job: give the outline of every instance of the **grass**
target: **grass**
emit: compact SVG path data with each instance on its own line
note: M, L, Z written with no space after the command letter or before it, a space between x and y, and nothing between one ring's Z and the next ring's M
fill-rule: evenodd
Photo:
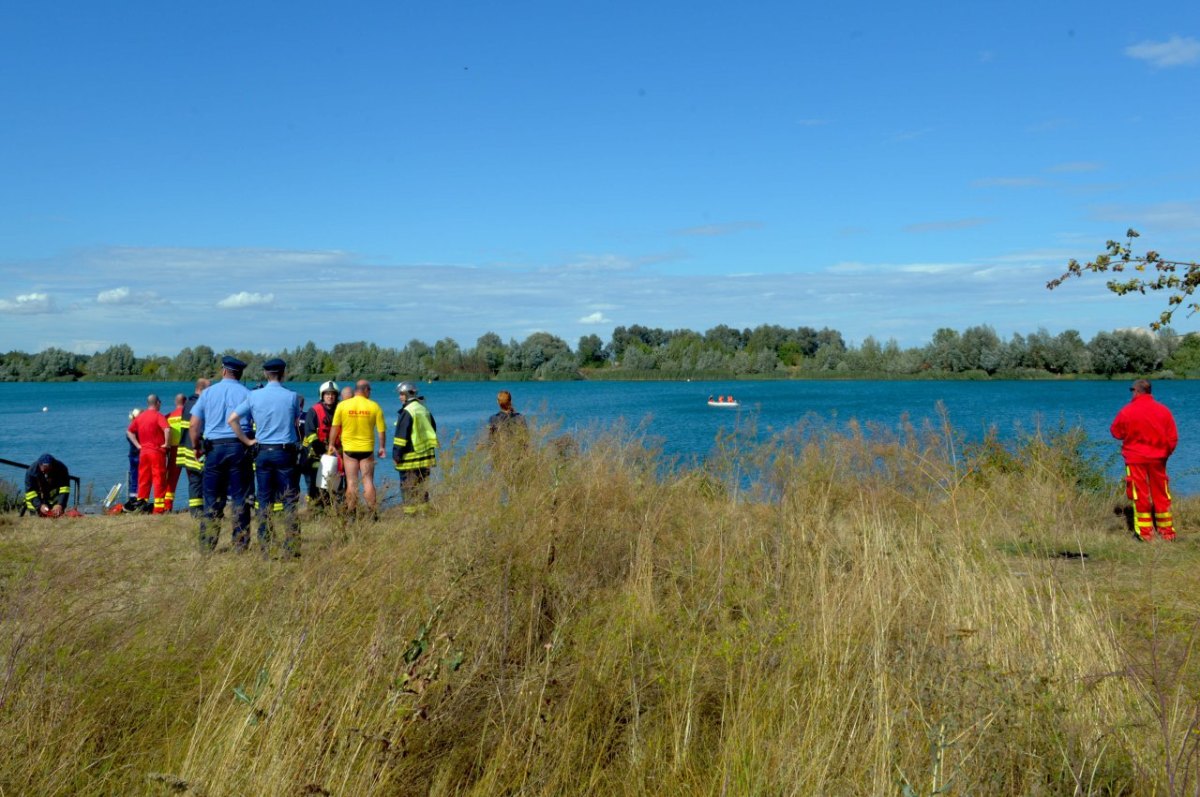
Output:
M994 444L964 449L950 429L829 431L804 426L768 441L724 440L705 469L673 469L634 436L600 436L581 447L543 438L523 453L470 451L443 463L431 513L408 519L391 510L376 524L307 517L302 560L287 563L229 551L201 556L188 518L135 516L48 522L0 515L0 750L0 794L295 795L519 794L908 795L1196 794L1197 667L1192 655L1200 576L1200 537L1189 534L1194 503L1179 503L1180 542L1146 545L1132 540L1069 433L1031 433L1012 451Z

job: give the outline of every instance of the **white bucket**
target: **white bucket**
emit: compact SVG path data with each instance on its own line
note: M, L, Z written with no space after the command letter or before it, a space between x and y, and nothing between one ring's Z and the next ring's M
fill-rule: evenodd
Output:
M338 463L338 459L335 455L323 454L320 459L318 480L317 484L320 489L331 489L335 488L337 483Z

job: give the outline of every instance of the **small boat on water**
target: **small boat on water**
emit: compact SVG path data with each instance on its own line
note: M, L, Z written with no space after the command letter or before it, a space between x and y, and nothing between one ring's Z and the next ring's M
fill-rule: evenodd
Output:
M739 402L732 396L719 396L715 398L710 396L707 401L707 405L711 407L715 407L736 408L740 406Z

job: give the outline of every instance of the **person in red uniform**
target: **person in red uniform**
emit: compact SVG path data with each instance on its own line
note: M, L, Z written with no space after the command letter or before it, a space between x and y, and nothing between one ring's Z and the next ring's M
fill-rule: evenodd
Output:
M1126 464L1127 495L1134 503L1135 530L1142 540L1152 540L1155 528L1164 540L1172 540L1176 537L1171 512L1171 498L1165 464L1177 446L1178 438L1175 421L1169 409L1154 399L1150 382L1139 378L1130 388L1132 400L1119 411L1111 426L1112 436L1122 441L1122 454Z
M127 429L127 437L139 450L138 499L145 504L153 488L154 514L164 513L167 469L167 451L169 440L169 423L159 410L161 403L155 393L147 396L147 407L132 421Z

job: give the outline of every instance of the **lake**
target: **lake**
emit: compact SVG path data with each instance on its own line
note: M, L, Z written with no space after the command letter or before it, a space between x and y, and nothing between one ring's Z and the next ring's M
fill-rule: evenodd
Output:
M753 417L760 431L784 429L811 415L842 424L850 419L896 427L906 415L914 423L938 419L938 403L944 405L953 424L974 440L993 425L1003 438L1011 438L1017 429L1066 425L1082 427L1105 458L1119 450L1107 431L1113 415L1129 400L1128 381L771 381L731 382L562 382L534 383L464 382L426 383L421 386L444 439L474 440L495 408L495 393L503 387L512 391L517 409L534 419L556 420L564 430L606 428L624 419L628 427L641 427L660 441L666 454L698 459L710 452L717 434ZM0 383L0 457L29 463L46 451L54 454L101 497L113 483L126 481L127 447L124 435L129 409L143 406L146 393L158 392L168 412L176 392L190 392L190 383ZM1156 382L1154 395L1174 411L1182 443L1169 468L1176 494L1200 493L1200 415L1190 409L1200 404L1200 381ZM375 387L390 429L400 403L390 383ZM740 410L707 407L707 397L732 393L743 404ZM317 383L288 383L311 403L316 400ZM0 477L20 485L23 474L13 468L0 468ZM186 506L187 480L181 477L177 501ZM1119 477L1119 458L1112 458L1112 477Z

